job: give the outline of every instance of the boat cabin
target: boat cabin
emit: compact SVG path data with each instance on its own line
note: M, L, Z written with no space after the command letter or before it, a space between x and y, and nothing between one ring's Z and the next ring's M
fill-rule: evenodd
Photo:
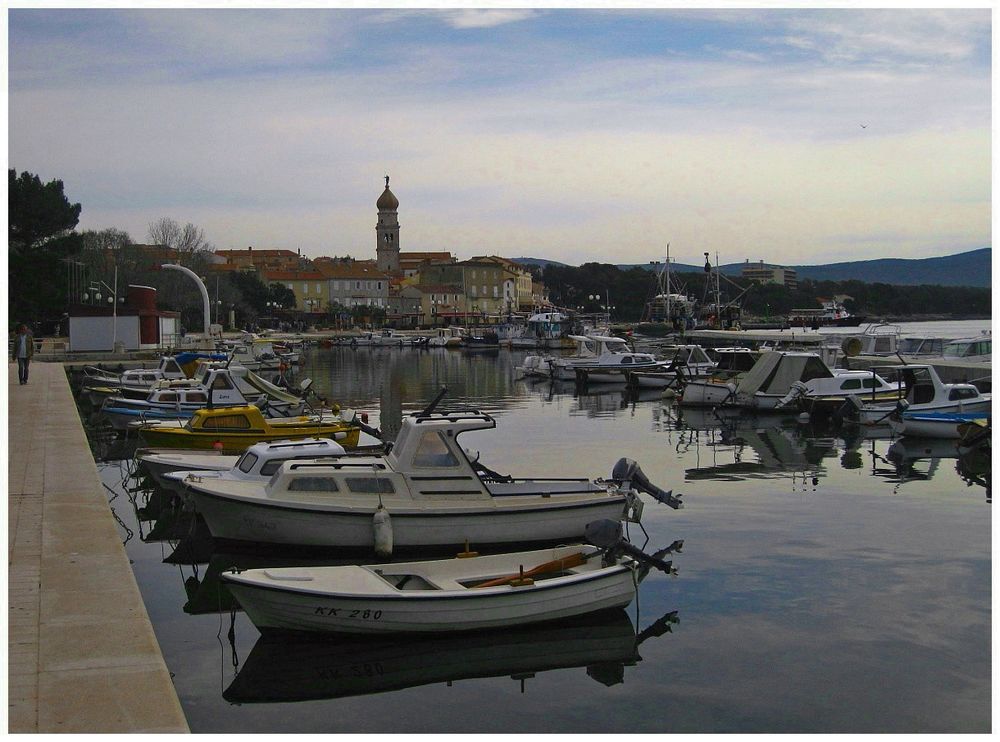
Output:
M816 378L829 378L835 375L817 354L808 352L791 352L773 351L763 354L760 358L741 380L736 389L737 402L756 396L774 396L781 397L788 394L794 382L804 383Z
M234 478L245 479L256 479L272 477L285 461L316 460L344 455L346 450L339 444L332 440L323 438L288 441L261 442L253 445L242 454L231 470L231 474Z
M453 500L476 500L505 495L580 493L601 491L597 486L585 479L521 480L497 474L478 463L478 455L471 459L456 441L459 435L467 431L493 429L497 424L492 417L475 409L454 412L425 414L420 413L403 418L400 432L385 456L345 456L335 460L308 462L289 461L281 465L264 489L268 496L283 497L291 493L300 496L306 493L338 493L344 495L367 495L390 499L395 495L405 499L431 499L443 497Z
M898 379L901 387L900 396L911 405L922 405L949 402L962 402L989 398L984 396L975 385L968 383L943 383L933 366L922 364L905 364L871 369L891 379Z
M987 334L980 337L951 340L945 345L941 354L944 358L964 361L981 362L990 362L992 357L992 348L991 337Z

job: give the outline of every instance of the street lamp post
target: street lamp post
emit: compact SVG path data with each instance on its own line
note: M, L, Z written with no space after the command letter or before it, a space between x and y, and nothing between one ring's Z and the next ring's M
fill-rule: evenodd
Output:
M117 344L117 306L119 302L117 287L117 281L118 269L115 265L114 274L114 287L110 286L102 280L92 282L88 288L88 291L83 293L83 299L86 301L90 298L97 302L101 302L102 297L100 290L101 285L112 294L108 297L108 303L112 304L113 312L113 338L112 351ZM124 297L120 300L124 303Z

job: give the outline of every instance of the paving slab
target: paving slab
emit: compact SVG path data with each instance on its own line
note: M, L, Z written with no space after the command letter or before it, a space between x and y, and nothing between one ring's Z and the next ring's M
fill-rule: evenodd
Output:
M189 729L144 606L61 363L32 363L29 385L18 385L15 364L9 364L8 385L8 733L185 733Z

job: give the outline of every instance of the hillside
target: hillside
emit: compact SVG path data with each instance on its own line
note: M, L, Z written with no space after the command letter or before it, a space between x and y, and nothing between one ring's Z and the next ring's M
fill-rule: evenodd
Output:
M981 248L976 250L940 257L917 259L905 259L889 258L818 265L793 265L799 278L826 281L838 281L855 280L867 283L885 283L897 285L930 285L986 287L991 286L992 266L991 248ZM538 258L514 258L521 264L544 266L548 264L563 266L567 264ZM678 273L703 272L703 266L671 263L671 270ZM720 269L724 274L738 277L744 263L722 265ZM660 270L662 266L647 263L617 265L619 269L641 268L649 270Z

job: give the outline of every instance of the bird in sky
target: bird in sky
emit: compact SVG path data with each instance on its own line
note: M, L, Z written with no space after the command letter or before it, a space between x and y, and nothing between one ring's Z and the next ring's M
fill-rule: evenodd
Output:
M861 128L866 129L867 127L868 126L864 124L860 124Z

